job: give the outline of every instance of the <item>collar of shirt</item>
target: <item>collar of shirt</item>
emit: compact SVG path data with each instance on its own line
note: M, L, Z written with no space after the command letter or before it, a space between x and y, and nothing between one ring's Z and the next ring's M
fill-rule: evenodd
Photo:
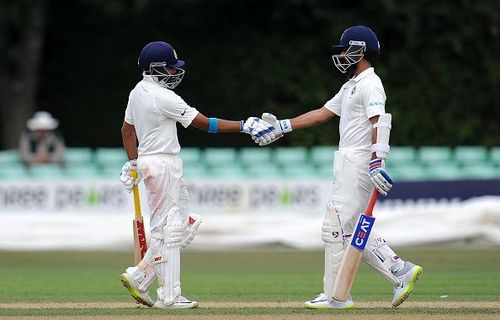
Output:
M368 68L356 76L357 77L352 78L353 81L358 82L369 75L370 75L374 73L374 68L372 67L370 67Z
M143 73L143 81L149 84L153 84L159 86L158 82L153 79L153 76L149 75L144 72Z

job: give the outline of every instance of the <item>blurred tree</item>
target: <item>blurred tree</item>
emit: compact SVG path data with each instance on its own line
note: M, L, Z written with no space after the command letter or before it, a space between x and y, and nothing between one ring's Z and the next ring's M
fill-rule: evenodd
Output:
M44 20L44 12L45 0L22 0L20 1L2 1L0 12L0 148L16 148L18 143L20 134L28 118L32 115L35 104L35 100L38 87L38 75L40 60L40 55L43 42Z

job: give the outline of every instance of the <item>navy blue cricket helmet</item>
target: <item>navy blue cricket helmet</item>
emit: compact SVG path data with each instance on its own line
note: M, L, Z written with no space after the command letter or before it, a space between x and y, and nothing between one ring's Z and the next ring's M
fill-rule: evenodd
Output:
M377 37L373 30L368 27L361 25L348 27L343 33L340 39L340 44L333 46L334 53L332 57L336 67L343 73L353 69L358 62L364 57L371 63L373 64L380 51L380 45Z
M142 50L138 59L138 66L148 74L154 76L153 78L161 85L169 89L173 89L181 82L185 72L181 67L186 63L182 60L178 59L177 54L173 47L168 43L161 41L155 41L147 44Z
M178 59L176 52L173 47L169 44L165 42L161 41L155 41L149 43L143 48L141 52L138 60L138 64L141 69L146 71L149 70L150 64L153 63L165 62L167 67L180 67L184 66L185 62Z

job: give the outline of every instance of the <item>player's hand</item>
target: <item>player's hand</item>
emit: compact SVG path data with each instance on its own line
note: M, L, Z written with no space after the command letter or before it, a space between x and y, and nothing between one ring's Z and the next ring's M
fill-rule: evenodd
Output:
M270 113L263 113L262 116L262 120L270 124L274 127L275 127L275 133L274 138L269 141L268 141L261 139L256 139L255 142L260 146L264 146L274 142L282 137L283 137L286 132L292 131L291 124L289 119L282 120L278 120L275 115L274 115Z
M275 127L263 120L256 117L250 117L244 122L242 122L241 131L251 135L253 140L258 144L257 139L264 141L270 142L275 136Z
M393 183L392 179L384 169L384 163L382 159L377 158L370 161L369 170L370 177L371 181L375 187L378 192L386 197L392 187Z
M128 192L132 192L134 185L135 185L139 183L139 177L135 178L136 179L132 178L131 173L133 171L137 171L137 161L135 160L130 160L125 163L122 167L120 174L120 180L124 185Z
M202 221L202 220L201 216L194 214L190 214L188 217L188 222L186 227L184 230L182 237L181 243L181 247L184 248L195 238L198 232L198 228Z
M254 130L260 120L258 117L250 117L246 120L241 120L240 128L240 132L246 133L247 134L251 134L253 130Z

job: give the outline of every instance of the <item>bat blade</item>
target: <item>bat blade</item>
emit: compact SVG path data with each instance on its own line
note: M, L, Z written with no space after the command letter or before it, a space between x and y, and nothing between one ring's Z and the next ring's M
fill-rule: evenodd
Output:
M350 244L346 250L334 283L332 291L332 298L341 301L347 300L357 273L364 249L368 240L372 228L375 221L375 219L372 215L372 211L378 196L377 190L376 192L375 190L371 197L365 213L361 214L358 220L357 225Z
M138 185L134 185L133 190L134 205L135 215L133 221L134 255L134 261L137 266L144 256L147 250L146 234L142 215ZM137 172L132 170L131 175L134 179L137 178Z
M344 255L343 259L341 263L341 267L337 274L334 284L332 294L333 298L339 301L343 301L347 300L351 290L362 256L362 252L358 250L351 246L349 246L346 251Z

